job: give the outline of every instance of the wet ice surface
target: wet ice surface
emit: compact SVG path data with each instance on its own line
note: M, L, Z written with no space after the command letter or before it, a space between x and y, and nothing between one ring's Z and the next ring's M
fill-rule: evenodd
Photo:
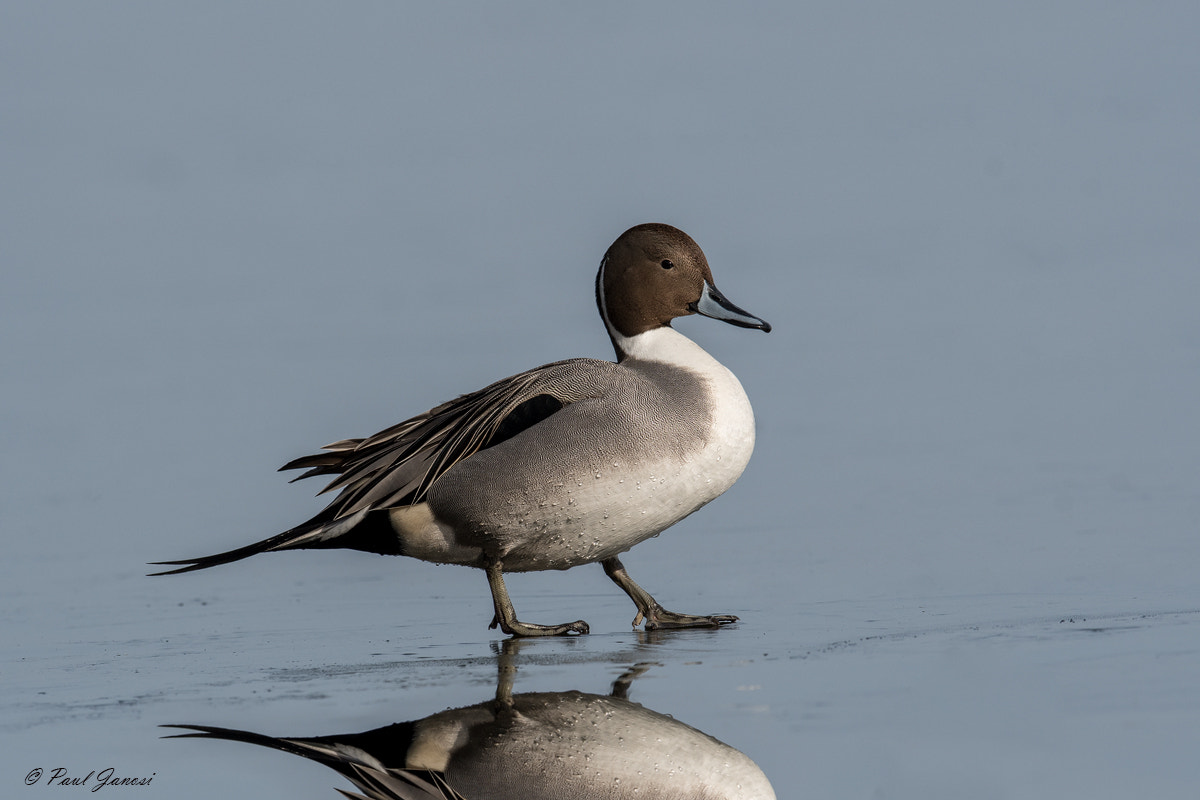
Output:
M329 441L370 433L505 375L566 356L609 357L590 283L603 249L628 225L657 219L687 229L705 249L722 292L775 327L769 336L695 318L677 326L736 371L755 407L760 441L745 476L724 498L623 558L632 576L673 611L740 615L731 628L647 636L628 629L635 609L596 567L512 577L509 588L523 620L591 622L590 637L530 642L516 654L515 692L605 692L634 665L648 665L629 697L745 752L785 797L1173 797L1194 795L1200 739L1200 535L1200 314L1197 52L1192 8L1038 8L854 10L785 4L680 15L658 6L632 19L601 10L461 15L392 5L357 14L207 4L190 8L10 3L0 30L6 112L0 223L0 454L0 779L11 797L34 767L154 778L148 786L104 789L156 797L330 797L347 784L322 765L239 743L160 739L163 724L215 725L286 737L356 732L483 702L496 693L498 642L482 573L351 552L277 553L191 575L146 579L144 562L203 555L258 540L308 518L321 504L271 470Z
M777 578L754 578L744 555L726 554L727 577L710 561L671 566L665 547L644 565L682 608L685 583L707 588L686 599L690 608L738 612L744 621L728 629L648 634L626 630L633 607L594 574L568 580L515 580L527 618L550 621L583 610L596 632L585 637L528 641L515 655L517 691L606 693L618 675L640 663L650 668L632 683L629 699L716 737L752 757L783 796L1027 796L1038 795L1120 797L1151 785L1160 796L1183 796L1194 786L1200 617L1186 595L1100 596L1022 594L896 597L817 601ZM294 564L252 564L186 584L122 579L119 592L82 589L60 607L70 620L13 649L18 658L4 669L4 759L10 779L38 766L153 774L157 796L200 797L231 791L240 796L333 797L332 786L350 786L325 768L290 755L230 742L159 740L161 724L216 725L284 737L353 733L486 701L494 696L501 639L486 632L487 590L480 573L395 560L376 566L347 559L300 581L288 573L301 554L279 558ZM23 616L39 612L19 605L7 614Z

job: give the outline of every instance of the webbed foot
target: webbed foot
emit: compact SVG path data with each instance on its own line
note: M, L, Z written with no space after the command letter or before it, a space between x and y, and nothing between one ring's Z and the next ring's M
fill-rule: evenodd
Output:
M694 615L678 613L664 609L655 602L644 612L640 609L633 622L634 628L645 618L645 630L652 630L701 627L718 627L738 621L738 617L733 615Z
M718 627L738 621L738 617L731 615L695 615L683 614L666 610L647 592L630 578L619 558L613 557L602 561L606 574L629 595L637 607L638 612L633 622L635 628L644 621L646 631L669 629L708 627Z
M572 633L579 634L587 634L591 631L588 622L581 620L555 625L546 625L531 623L526 623L513 619L506 622L495 616L489 625L489 629L494 629L498 627L505 633L518 637L548 636L567 635Z
M515 611L503 580L501 562L495 561L488 564L486 570L494 602L495 614L488 629L499 627L504 633L518 637L555 636L574 634L588 634L590 630L588 623L582 620L554 625L545 625L520 622L516 617Z

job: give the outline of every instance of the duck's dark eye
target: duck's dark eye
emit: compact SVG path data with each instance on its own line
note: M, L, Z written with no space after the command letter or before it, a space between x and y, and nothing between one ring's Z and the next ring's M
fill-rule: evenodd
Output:
M672 261L668 259L663 259L660 264L663 269L671 269L675 266Z

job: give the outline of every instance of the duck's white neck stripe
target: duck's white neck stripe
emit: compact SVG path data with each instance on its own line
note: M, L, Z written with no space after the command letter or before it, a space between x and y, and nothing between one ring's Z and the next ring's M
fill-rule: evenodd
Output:
M604 290L605 272L608 262L607 253L602 260L598 273L596 290L602 317L607 328L611 331L613 330L608 314L607 301Z
M604 289L605 279L605 270L608 264L608 258L607 253L601 263L598 273L596 290L601 316L612 341L617 352L618 360L630 355L627 343L631 340L619 332L613 325L610 319L607 306L607 300Z

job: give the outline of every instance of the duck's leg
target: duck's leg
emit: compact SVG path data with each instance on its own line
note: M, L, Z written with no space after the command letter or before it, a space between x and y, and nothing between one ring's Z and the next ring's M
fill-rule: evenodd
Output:
M638 612L633 622L635 627L645 619L645 629L650 630L670 628L716 627L738 621L738 617L731 615L694 615L682 614L666 610L645 590L630 578L619 558L613 557L601 562L606 574L629 595L637 607Z
M486 571L495 607L495 616L489 628L500 627L504 633L520 637L563 635L571 633L585 634L590 632L588 624L583 620L556 625L542 625L518 621L502 575L502 564L498 559L489 562L486 567Z

